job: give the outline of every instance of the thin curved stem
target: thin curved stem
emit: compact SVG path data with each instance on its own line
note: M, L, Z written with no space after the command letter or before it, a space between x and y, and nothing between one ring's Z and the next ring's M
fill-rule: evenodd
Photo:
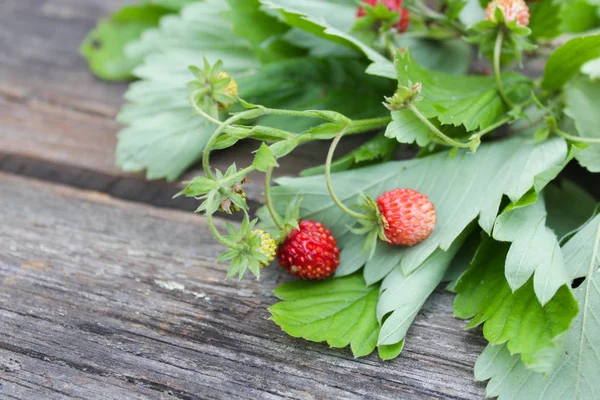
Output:
M212 216L213 200L214 200L212 195L209 195L209 197L207 200L207 206L206 217L207 223L211 232L217 241L218 241L223 245L229 248L236 249L242 249L243 246L239 244L227 239L220 234L214 224Z
M214 176L210 168L210 164L209 159L211 150L219 136L224 132L226 128L230 126L234 123L245 118L251 114L254 114L255 110L248 110L234 115L221 124L213 133L209 139L204 150L203 154L203 158L202 162L204 171L207 177L214 180Z
M486 134L502 126L510 121L512 119L509 117L505 117L497 122L482 130L471 136L480 138Z
M367 215L358 213L352 210L343 204L336 195L332 185L331 178L331 165L334 153L337 146L346 132L347 126L339 132L333 141L331 145L328 153L326 162L325 169L326 182L329 193L331 197L334 202L342 211L351 216L358 219L368 220L372 219Z
M502 46L504 38L504 32L501 28L498 32L494 49L493 64L494 72L498 89L499 92L505 104L512 108L516 105L508 98L508 97L505 91L501 75L501 56Z
M255 166L250 165L252 166L247 167L228 177L224 179L218 181L219 185L222 186L227 186L232 183L240 181L250 173L256 170Z
M571 141L589 144L600 144L600 138L588 138L579 136L575 136L567 133L563 131L556 127L554 130L555 133L564 138Z
M285 230L284 224L281 217L276 211L273 206L273 205L270 193L270 189L271 179L273 171L273 167L268 167L265 176L265 188L264 190L266 202L266 206L273 220L277 227L281 230Z
M392 119L391 117L384 117L380 118L376 118L359 120L353 120L347 130L345 134L347 135L368 132L383 128L388 126Z
M470 142L462 143L464 142L459 142L451 138L446 135L434 125L417 109L415 105L411 104L408 107L418 119L422 121L435 135L449 145L460 148L470 148L471 144Z

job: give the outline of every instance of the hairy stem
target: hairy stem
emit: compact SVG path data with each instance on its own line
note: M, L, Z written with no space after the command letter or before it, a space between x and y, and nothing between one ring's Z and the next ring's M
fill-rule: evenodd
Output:
M207 200L207 204L206 217L207 223L211 232L217 241L218 241L223 245L229 248L236 249L242 249L243 246L239 244L227 239L220 234L214 224L212 216L213 202L214 200L213 195L209 195Z
M473 137L477 137L480 138L486 134L502 126L510 121L512 119L509 117L505 117L497 122L482 130L474 134Z
M554 132L560 136L568 140L575 142L590 144L600 144L600 138L589 138L578 136L572 135L565 132L556 127L555 126L554 131Z
M455 147L462 148L470 148L471 144L470 142L462 143L464 142L459 142L451 138L446 135L439 129L434 125L418 110L414 104L410 104L408 107L418 119L422 121L437 137L447 144Z
M282 219L275 209L274 209L270 193L270 189L271 179L273 171L273 167L269 167L266 172L265 177L265 188L264 190L266 202L266 206L273 220L278 228L283 231L285 228Z
M210 169L210 164L209 159L211 150L219 136L224 132L227 127L236 122L243 119L255 114L255 110L248 110L234 115L228 119L215 130L209 139L204 150L202 162L204 171L207 177L214 179L214 175Z
M516 105L509 99L505 91L501 75L501 56L502 46L504 38L504 32L501 28L498 32L494 49L493 64L494 72L498 90L505 104L512 108Z
M346 132L347 128L343 128L337 135L333 141L330 147L327 157L325 168L326 182L329 193L331 197L334 202L342 211L351 216L358 219L362 219L367 220L372 219L367 215L358 213L352 210L343 204L336 195L332 185L331 178L331 165L334 153L337 146Z

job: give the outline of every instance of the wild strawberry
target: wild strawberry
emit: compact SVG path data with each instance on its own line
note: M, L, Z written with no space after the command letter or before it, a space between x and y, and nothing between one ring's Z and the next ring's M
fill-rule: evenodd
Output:
M526 26L529 24L530 15L528 7L524 0L493 0L488 5L485 11L485 19L491 21L496 22L495 11L496 13L496 8L500 8L507 23L514 21L517 21L517 25Z
M405 32L408 28L409 24L410 12L406 9L402 8L403 0L363 0L363 2L371 6L375 6L381 1L389 10L394 11L398 11L400 14L400 19L394 27L401 33ZM366 16L366 12L363 6L359 6L357 13L357 18L361 18Z
M428 197L412 189L394 189L383 194L378 198L377 203L383 221L383 225L385 236L394 245L412 246L428 238L433 231L437 220L436 216L436 212Z
M260 229L256 229L252 232L256 235L259 235L261 238L261 242L260 247L257 249L268 258L266 261L261 261L260 264L261 267L265 267L269 265L274 259L276 254L277 246L276 242L268 233Z
M299 229L292 230L284 242L280 244L277 255L278 260L281 266L286 269L293 275L305 280L318 280L327 278L334 274L339 264L339 251L336 240L330 231L324 227L321 223L307 220L304 220L299 222Z

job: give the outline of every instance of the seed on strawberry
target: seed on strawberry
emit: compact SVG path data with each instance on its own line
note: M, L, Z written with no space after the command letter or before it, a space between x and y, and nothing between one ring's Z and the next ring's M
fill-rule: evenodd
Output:
M363 2L367 4L372 6L376 6L380 2L384 4L389 10L394 11L398 11L400 14L400 19L394 27L401 33L405 32L408 28L410 20L410 12L406 9L402 7L403 0L363 0ZM361 18L367 16L366 12L363 6L359 6L357 13L357 18Z
M437 221L435 208L428 197L413 189L394 189L383 194L378 198L377 204L382 217L385 235L390 242L395 245L412 246L428 238L433 231Z
M517 21L517 25L526 26L529 24L530 15L528 7L524 0L493 0L488 5L485 11L485 19L491 21L496 22L496 8L499 8L502 12L507 23L514 21Z
M327 278L334 274L339 264L339 258L340 252L337 247L337 243L331 232L327 229L321 223L308 220L304 220L299 222L299 229L295 229L291 231L285 241L280 244L277 255L278 260L281 266L287 270L293 275L302 279L311 280L319 280Z

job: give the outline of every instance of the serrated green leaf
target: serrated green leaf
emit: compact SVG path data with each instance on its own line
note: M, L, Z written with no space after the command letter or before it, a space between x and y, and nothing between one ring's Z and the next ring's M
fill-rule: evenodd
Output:
M564 140L555 138L542 142L520 138L484 144L474 154L459 150L455 158L450 159L448 151L414 160L387 163L332 175L332 182L337 195L348 207L355 207L363 192L374 198L389 190L400 187L413 188L428 196L436 208L438 222L432 235L426 240L412 247L402 250L401 268L407 274L413 273L438 247L447 250L456 239L471 222L479 217L479 225L487 232L491 232L503 195L516 202L532 188L536 176L553 167L562 165L567 155L567 147ZM342 245L350 233L348 228L356 221L339 210L332 200L322 177L302 178L284 178L277 181L281 185L273 189L272 195L276 207L281 208L299 194L311 194L303 199L300 216L320 221L331 230ZM374 257L373 263L379 259Z
M369 67L368 72L374 75L395 79L393 64L386 58L378 52L359 40L347 33L353 25L355 20L356 4L353 0L345 1L304 0L300 2L293 0L260 0L263 5L280 13L284 21L291 26L298 28L337 44L362 52L373 64Z
M553 230L561 242L570 234L575 232L578 228L584 225L589 219L593 217L597 209L598 203L591 195L573 182L564 179L556 184L549 185L544 191L544 195L548 212L547 221L547 226Z
M88 33L81 46L81 52L88 62L90 70L96 75L104 80L115 81L128 80L133 78L133 69L139 64L139 59L129 57L125 52L125 47L130 43L140 38L141 34L148 29L157 26L161 17L174 11L158 5L151 4L127 5L107 19L100 21L96 28Z
M341 251L340 256L340 264L336 271L335 276L338 277L346 276L354 273L364 266L369 258L369 252L364 250L364 239L362 236L354 235L348 240L348 242Z
M378 346L378 353L380 358L385 361L393 359L397 357L402 352L404 345L404 340L398 343L393 345L382 345Z
M594 82L587 79L581 79L567 86L566 91L566 103L565 114L573 119L578 132L581 137L588 138L600 139L600 114L598 111L600 108L600 82ZM600 144L591 144L588 148L584 149L575 156L580 164L591 172L600 172Z
M561 34L561 19L562 5L560 1L554 0L545 0L529 4L530 14L530 22L528 26L532 30L531 38L553 38Z
M455 316L465 319L473 318L468 327L469 329L484 323L483 333L487 340L494 345L506 343L511 353L519 353L528 367L539 372L549 373L554 367L552 354L560 353L563 349L555 344L556 340L566 332L578 311L577 304L568 286L562 286L553 298L544 307L537 301L532 280L513 293L505 277L504 266L509 247L485 237L469 269L459 280L454 289L458 294L454 303Z
M386 137L395 139L400 143L410 144L415 143L420 147L424 147L430 144L433 135L430 129L409 109L405 109L391 112L393 120L388 126L385 133Z
M134 71L141 81L133 83L125 96L127 102L118 117L119 122L127 126L119 133L117 149L117 165L127 171L146 171L149 179L165 178L173 180L200 158L205 144L216 127L200 116L194 116L188 97L187 83L195 78L193 74L187 67L191 65L202 65L205 58L212 64L221 59L228 66L227 70L232 76L259 66L248 43L233 33L231 23L222 17L222 13L228 9L227 3L219 0L206 0L186 7L179 16L169 16L162 19L160 30L151 35L144 36L138 45L153 49L143 64Z
M355 357L366 356L374 350L377 344L377 336L379 332L379 325L375 313L378 295L378 286L367 287L359 274L346 277L326 280L318 282L294 281L283 285L274 290L274 294L282 301L273 305L269 309L272 315L271 319L287 333L294 337L298 337L317 342L326 341L330 346L340 348L350 346Z
M187 68L191 65L201 65L206 57L211 64L222 59L225 70L236 79L240 88L240 96L257 103L279 108L298 109L328 109L342 112L357 118L385 115L386 110L380 105L382 96L394 89L391 81L375 77L365 78L364 71L366 64L358 60L326 59L299 59L277 61L262 68L254 53L257 40L256 33L249 39L236 36L232 23L226 17L231 10L226 1L206 0L200 3L190 5L183 10L180 16L168 16L162 19L160 30L146 33L140 41L128 48L132 53L148 55L144 64L136 69L136 76L142 80L131 85L126 97L127 103L117 119L127 127L120 132L117 150L117 165L128 171L146 171L149 179L167 178L172 181L201 158L204 147L215 126L194 113L187 99L189 95L188 82L194 79L193 73ZM317 122L307 118L268 118L259 119L259 123L283 127L287 130L303 131ZM361 93L360 101L347 102L348 96ZM266 25L266 32L280 32L275 19L275 28ZM235 139L227 138L220 145L235 143ZM288 141L291 145L287 150L292 150L296 144ZM284 156L273 149L277 157ZM256 5L258 0L248 0ZM273 55L282 55L275 50Z
M593 35L591 36L577 37L570 40L551 54L547 62L545 67L542 85L547 90L555 90L559 89L575 75L586 62L600 57L600 35Z
M483 129L493 124L503 117L507 109L497 90L497 85L493 77L470 76L458 76L422 69L415 61L410 51L407 51L403 54L399 54L396 64L399 85L409 87L416 83L420 83L422 100L414 104L427 118L436 118L443 124L450 124L456 126L463 125L470 131L478 129ZM521 75L513 73L507 73L503 75L504 88L513 95L509 96L523 100L524 95L528 95L531 80Z
M489 380L485 394L490 397L497 397L501 400L523 398L530 400L561 400L567 398L578 400L596 399L600 391L600 320L596 315L600 306L600 280L598 250L600 243L600 217L597 217L567 243L574 256L567 258L568 269L572 271L574 276L582 274L588 278L573 292L579 304L580 312L567 334L564 350L554 371L547 377L526 369L518 356L512 356L505 345L497 346L488 346L479 358L475 367L475 376L478 381ZM563 249L565 255L569 252L565 245ZM588 264L580 264L584 259Z
M405 276L398 264L384 280L381 285L381 293L377 308L377 316L382 325L378 340L378 345L392 345L404 340L406 333L425 302L442 281L450 263L464 240L459 238L448 251L436 250L424 263L418 270L409 276Z
M253 165L258 171L265 172L271 167L277 167L278 165L273 153L269 147L263 142L260 147L256 154L255 158L253 162Z
M553 231L546 226L547 213L543 196L539 195L534 203L525 207L513 208L502 213L496 220L494 227L493 238L500 241L512 243L506 257L505 274L509 286L514 292L528 282L531 276L535 276L533 281L535 293L541 304L545 305L554 295L560 287L570 282L569 278L564 265L564 260L557 237Z

